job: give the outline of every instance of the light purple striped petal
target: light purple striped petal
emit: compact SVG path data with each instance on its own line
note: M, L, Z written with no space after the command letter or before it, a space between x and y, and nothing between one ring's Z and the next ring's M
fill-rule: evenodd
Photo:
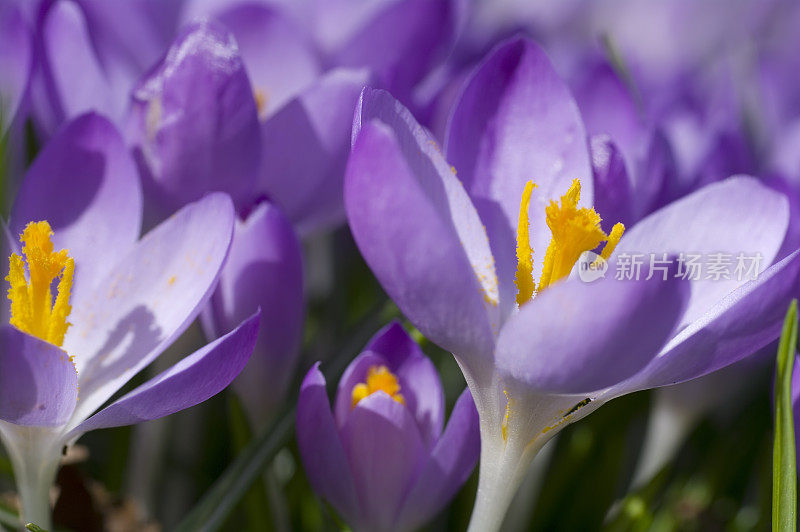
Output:
M712 255L721 254L728 257L728 278L709 277L709 266L703 266L699 280L692 280L692 296L681 324L685 325L700 317L727 294L747 280L738 278L734 273L739 254L749 257L760 257L760 271L771 264L781 245L788 226L788 203L785 197L761 184L754 178L738 176L705 187L690 195L669 205L647 217L626 231L615 252L617 258L624 254L642 254L649 261L649 253L662 254L701 254L703 264L714 261Z
M211 294L227 255L233 233L234 213L230 198L222 193L215 193L185 207L149 233L127 253L96 287L92 295L79 305L73 305L70 321L74 324L66 334L64 348L74 355L80 377L81 399L72 420L79 422L86 418L132 377L157 357L194 319Z
M123 426L160 418L196 405L214 396L228 386L244 368L253 351L257 337L260 315L256 313L231 332L186 357L172 367L138 387L110 405L104 408L73 429L68 437L74 437L94 429Z
M797 251L760 274L758 278L743 285L723 298L705 314L678 333L646 367L635 376L608 391L607 395L612 397L638 390L678 383L699 377L727 366L753 353L779 337L786 310L792 297L797 297L800 280L800 252Z
M666 272L666 281L657 270L651 279L620 281L610 276L594 283L587 284L577 278L561 282L541 292L506 323L498 339L496 362L500 372L536 391L569 394L586 393L602 389L625 380L647 365L671 336L681 317L688 299L689 283L674 277L676 267L674 262ZM608 268L614 272L613 261Z
M345 200L350 226L360 251L388 294L427 338L473 363L485 363L493 348L494 338L491 324L497 320L497 293L491 253L483 227L465 191L443 158L431 136L418 125L408 111L384 92L366 89L357 110L354 128L354 143L345 178Z

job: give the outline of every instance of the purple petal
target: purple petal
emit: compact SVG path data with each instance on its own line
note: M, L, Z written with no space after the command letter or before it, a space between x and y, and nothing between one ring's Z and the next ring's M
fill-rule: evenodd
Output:
M722 299L703 316L678 333L652 362L633 378L610 391L611 397L641 389L674 384L702 376L733 363L753 353L779 337L785 313L791 298L796 295L800 280L800 252L796 252L758 275L758 279L748 282Z
M375 335L365 347L365 351L370 351L378 354L385 359L390 370L397 375L402 387L400 392L403 396L407 407L417 422L421 436L427 448L431 447L440 436L444 421L444 394L437 370L428 357L424 355L420 347L408 334L399 323L393 322L385 327Z
M135 374L155 359L190 324L211 294L227 255L233 233L234 213L230 199L224 194L216 193L184 208L149 233L120 260L104 279L97 283L93 294L83 302L74 304L69 320L74 324L67 333L64 346L67 351L74 354L80 377L81 399L73 417L77 421L85 419Z
M166 371L144 383L107 407L101 410L73 429L69 438L96 429L129 425L160 418L196 405L214 396L228 386L244 368L254 349L258 330L260 315L256 313L231 332L186 357Z
M642 161L636 168L633 174L634 218L638 220L658 208L689 192L687 184L680 181L673 152L669 142L661 131L656 128L651 136Z
M277 207L269 203L261 203L244 222L237 221L232 245L216 291L203 317L214 325L209 332L214 336L219 336L232 329L242 320L260 307L262 318L256 349L246 371L236 380L235 387L253 420L263 420L283 398L295 369L301 340L304 312L302 250L292 227Z
M0 326L0 391L0 420L22 425L43 426L57 426L65 424L69 419L75 407L78 395L78 377L74 366L66 352L53 345L21 331L9 325Z
M541 292L506 323L498 340L496 362L501 372L537 391L573 394L599 390L625 380L646 365L668 340L681 317L689 296L689 283L675 278L675 266L673 262L665 281L657 271L650 280L617 281L612 276L589 285L578 279L563 281Z
M330 407L326 391L325 378L319 370L318 362L309 371L301 386L297 406L296 430L298 446L306 474L315 492L326 500L350 523L355 523L359 515L358 500L350 467Z
M98 50L105 63L113 61L119 63L112 68L126 69L128 81L133 82L132 74L136 73L140 74L157 62L168 47L176 29L178 11L183 0L177 1L149 0L127 0L123 2L109 2L105 0L79 0L81 6L86 12Z
M395 522L403 500L428 457L418 431L417 426L408 409L382 392L377 392L360 401L349 415L341 433L342 442L350 464L363 515L359 523L361 530L390 530Z
M31 34L23 15L18 7L12 3L2 3L0 7L0 135L4 135L6 126L12 122L22 101L28 85L32 63L32 53Z
M409 0L402 2L386 2L350 37L345 45L338 50L333 60L335 64L352 67L368 67L375 75L381 86L387 88L402 100L407 102L415 85L422 79L437 62L444 58L455 32L457 13L456 3L451 0Z
M134 91L130 121L131 139L147 188L165 208L172 208L200 198L209 191L223 191L229 193L238 205L242 206L252 192L261 161L261 141L255 99L233 36L217 23L206 22L189 26L180 34L162 62L145 77Z
M639 158L646 135L644 124L630 90L608 62L604 60L592 68L587 76L578 85L575 94L588 134L592 136L606 133L620 149L626 161L633 161Z
M398 517L397 530L411 530L419 528L439 512L463 485L473 470L480 454L480 440L478 414L469 391L465 389L456 403L444 433L436 444L403 505Z
M73 304L89 295L96 282L133 246L139 236L142 214L142 195L135 165L119 133L107 119L95 114L86 114L65 125L43 148L27 172L16 197L10 221L10 229L16 238L30 221L48 220L54 232L53 241L56 249L67 249L77 262L72 298Z
M497 294L491 254L485 232L467 195L447 165L432 138L418 125L407 111L383 91L365 90L356 114L354 129L355 141L345 177L345 201L351 230L362 254L388 294L424 335L442 347L477 362L491 352L494 341L491 324L497 313L496 302Z
M367 79L366 71L337 69L328 73L270 117L262 126L261 130L264 162L258 186L278 203L301 232L309 232L341 221L344 217L342 193L344 169L348 152L353 112L359 94Z
M582 204L591 205L593 198L592 174L585 130L577 106L564 82L559 78L544 52L533 42L520 38L515 38L496 47L476 70L468 81L454 109L448 129L447 157L472 197L483 198L497 203L505 216L507 230L517 227L522 192L527 181L532 179L538 186L533 195L530 209L531 243L534 250L545 250L551 237L545 221L545 207L550 200L558 198L566 192L575 177L582 182ZM505 255L499 254L495 245L495 257L499 264L514 261L513 247L507 249ZM536 261L535 272L537 279L541 269L542 261Z
M709 261L712 254L723 254L731 257L730 279L709 279L705 270L701 272L701 279L692 281L692 296L682 323L687 324L704 314L710 307L743 282L733 275L737 256L741 253L748 257L761 256L760 270L771 264L782 243L788 224L788 206L786 198L751 178L739 176L706 187L650 215L625 233L615 253L617 257L623 254L642 254L646 256L650 253L701 254L703 261Z
M603 220L602 227L608 233L616 222L622 222L627 228L633 221L634 204L632 184L628 177L624 159L620 151L608 135L596 135L590 139L594 182L594 208L601 216Z
M41 31L42 72L46 95L42 100L47 109L40 112L40 123L50 132L70 118L89 111L98 111L115 120L121 116L123 102L115 93L93 45L85 14L76 1L60 0L48 7L43 19Z
M304 88L312 83L319 74L320 67L311 44L305 39L301 30L275 6L256 4L238 3L217 14L215 18L221 22L234 34L251 81L255 90L260 92L264 97L265 107L258 110L262 120L275 112ZM351 111L357 96L352 97Z

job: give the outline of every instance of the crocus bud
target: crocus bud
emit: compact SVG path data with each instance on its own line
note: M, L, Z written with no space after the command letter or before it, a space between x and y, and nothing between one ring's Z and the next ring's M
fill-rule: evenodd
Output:
M210 191L227 191L239 208L249 201L261 162L261 144L256 101L234 37L219 23L201 22L189 26L178 36L162 61L141 80L133 92L128 128L129 141L133 146L148 195L164 209L170 210L197 199Z
M360 355L352 361L340 380L332 412L326 391L326 383L317 363L312 367L302 383L297 409L297 439L305 469L314 490L332 505L355 531L401 531L419 528L439 512L468 478L478 458L480 445L477 412L468 389L460 395L444 432L444 399L440 381L434 366L398 323L393 323L378 332Z

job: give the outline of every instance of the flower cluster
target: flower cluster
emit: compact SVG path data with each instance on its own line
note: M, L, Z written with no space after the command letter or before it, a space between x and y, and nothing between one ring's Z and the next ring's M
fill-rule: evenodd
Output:
M52 528L51 491L67 450L89 431L158 419L204 402L228 388L230 439L212 401L185 441L216 455L240 452L231 471L265 466L262 451L273 448L264 486L230 492L221 512L245 507L251 528L262 527L260 504L284 505L307 485L354 531L407 531L427 526L459 495L478 463L477 490L468 527L473 532L499 531L538 451L558 434L616 397L657 388L636 482L643 481L669 459L694 421L755 383L750 372L772 358L786 308L800 290L800 80L795 63L800 8L785 2L707 2L614 0L549 2L463 0L0 0L0 212L6 304L0 306L0 437L14 471L20 520ZM306 498L269 513L279 530L311 506ZM261 441L281 422L295 425L296 445ZM168 523L187 509L177 504L169 512L143 511ZM163 443L142 428L130 442ZM56 526L83 528L57 514ZM324 374L337 382L332 403ZM153 474L143 490L156 500Z

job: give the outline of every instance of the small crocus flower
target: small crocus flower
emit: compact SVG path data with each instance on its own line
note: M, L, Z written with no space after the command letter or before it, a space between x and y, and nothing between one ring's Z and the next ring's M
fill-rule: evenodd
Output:
M304 301L302 251L297 237L291 225L279 208L269 201L260 202L243 220L236 218L233 242L216 290L202 316L205 330L209 337L216 338L228 333L260 307L262 311L262 321L255 350L247 368L233 384L254 427L263 427L284 398L296 368L303 329Z
M316 363L307 374L301 386L297 414L297 435L299 448L306 472L314 490L332 505L355 531L403 531L416 529L424 525L448 502L469 476L478 458L479 444L477 413L468 389L461 394L444 429L444 396L436 368L398 323L393 323L379 331L347 368L339 383L332 412L326 389L326 381Z
M354 142L345 180L345 198L350 226L363 256L391 298L424 335L454 354L472 391L480 418L482 443L479 487L471 530L497 530L529 463L544 443L566 425L580 419L614 397L637 390L673 384L702 376L743 358L778 337L788 297L797 286L800 264L797 252L773 264L786 231L788 212L785 198L748 177L736 177L708 186L658 211L630 227L603 230L592 204L591 166L585 131L575 102L541 50L526 39L514 39L499 45L469 77L451 114L445 157L429 133L419 126L409 112L384 92L365 89L354 122ZM667 258L685 253L760 256L757 278L692 279ZM587 284L569 273L576 258L602 244L610 268L606 278ZM660 274L645 264L631 280L615 279L620 260L634 256L665 258Z
M127 425L161 417L204 401L226 387L243 369L256 343L258 315L248 318L238 328L204 347L106 407L99 409L131 378L157 358L194 319L212 292L232 240L234 213L229 197L214 193L186 207L139 240L141 217L141 194L135 166L118 132L106 119L87 114L66 125L42 150L23 180L9 220L10 233L20 235L22 250L12 241L3 242L9 251L7 323L0 330L0 435L12 461L22 505L22 520L50 528L49 490L54 480L63 448L91 429Z

